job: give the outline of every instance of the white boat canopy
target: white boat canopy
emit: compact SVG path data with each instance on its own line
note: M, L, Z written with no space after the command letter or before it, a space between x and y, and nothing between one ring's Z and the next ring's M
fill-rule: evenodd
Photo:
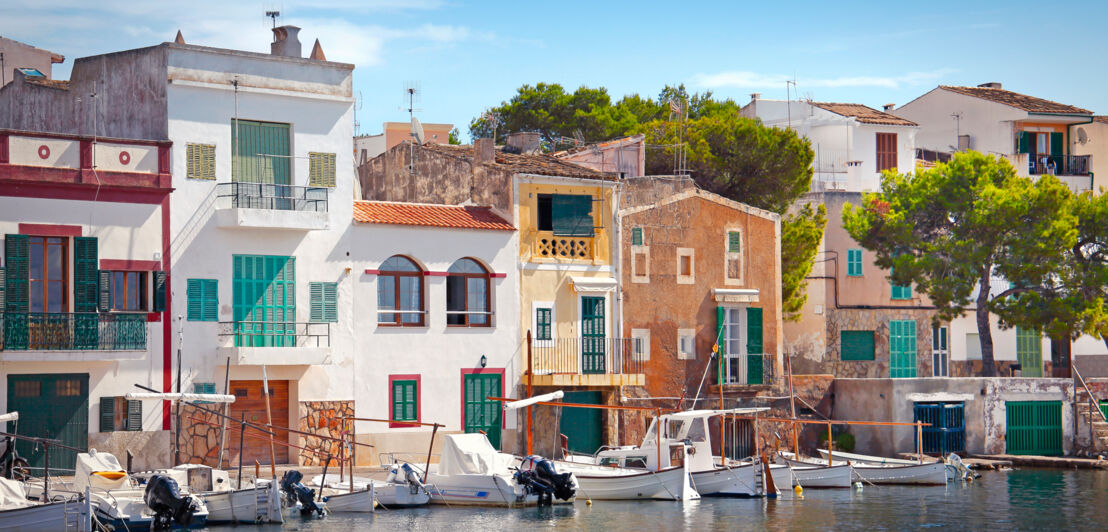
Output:
M506 410L513 410L533 405L537 403L555 401L564 397L564 392L560 390L554 392L516 401L503 403Z
M124 397L128 400L158 400L181 401L193 401L215 403L232 403L236 400L234 395L213 394L181 393L164 393L142 392L127 393Z
M745 407L743 408L721 409L707 409L683 411L664 415L662 416L671 419L687 419L705 417L711 417L723 415L751 415L757 413L768 411L769 407Z

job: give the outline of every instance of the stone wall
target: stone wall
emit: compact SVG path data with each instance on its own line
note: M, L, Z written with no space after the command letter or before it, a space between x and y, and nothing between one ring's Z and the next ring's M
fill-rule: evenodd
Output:
M931 357L932 343L931 310L906 308L904 309L829 309L827 323L827 352L824 359L823 371L844 378L881 378L890 376L889 320L916 320L916 377L932 376L932 361ZM843 330L874 331L874 361L841 361L841 334Z
M180 404L181 414L180 422L182 431L180 441L181 448L180 459L182 463L192 463L218 467L221 427L221 418L213 414L206 412L195 406ZM222 405L204 405L205 408L222 410ZM224 464L231 463L230 453L225 453ZM228 431L228 439L231 434L229 426ZM237 457L237 447L234 452Z
M88 448L109 452L118 458L121 463L126 467L126 459L129 450L133 456L132 471L142 471L172 467L172 431L114 431L89 433Z
M298 430L315 434L323 437L299 435L299 446L306 448L299 450L298 464L305 466L322 466L328 454L332 457L331 466L338 465L338 459L342 446L340 441L327 440L323 438L335 438L345 439L348 435L347 427L343 427L343 418L355 416L353 401L301 401L299 405L299 417Z

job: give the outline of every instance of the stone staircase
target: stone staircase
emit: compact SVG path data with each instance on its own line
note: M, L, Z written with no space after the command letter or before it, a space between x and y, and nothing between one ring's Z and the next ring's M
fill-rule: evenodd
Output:
M1108 423L1102 414L1095 397L1091 397L1087 388L1083 386L1077 386L1075 399L1078 418L1084 423L1078 430L1091 430L1091 452L1096 453L1108 451Z

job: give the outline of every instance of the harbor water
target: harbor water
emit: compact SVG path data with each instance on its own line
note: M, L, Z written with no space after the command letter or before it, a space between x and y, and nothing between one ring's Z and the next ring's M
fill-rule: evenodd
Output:
M600 501L542 508L502 509L434 506L416 509L380 510L375 514L334 514L321 519L294 519L287 522L282 529L307 531L380 529L385 530L513 530L596 530L605 532L667 530L781 530L1009 530L1049 531L1060 530L1108 531L1108 471L1023 469L1007 471L983 471L975 482L932 487L914 486L866 486L861 489L805 490L803 500L724 499L706 498L692 503L662 502L622 502ZM244 530L240 527L213 527L208 530ZM282 528L274 526L257 528L268 531Z

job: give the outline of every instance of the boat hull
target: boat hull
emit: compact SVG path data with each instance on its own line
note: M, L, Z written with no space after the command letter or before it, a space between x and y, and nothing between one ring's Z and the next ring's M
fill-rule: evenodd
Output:
M657 472L647 471L626 472L626 470L615 472L604 472L602 466L594 466L602 471L578 470L572 467L565 468L574 473L578 483L578 495L594 500L687 500L700 498L699 493L688 485L689 475L686 469L682 467L669 468Z
M510 480L499 475L441 475L431 474L428 478L428 488L431 504L511 507L533 505L537 504L537 497L524 495L521 487L517 494L517 487Z
M425 489L417 487L413 490L411 485L405 484L374 482L373 484L376 495L377 502L384 507L389 509L396 508L416 507L425 505L429 503L431 498Z
M854 479L875 484L940 485L945 485L948 480L947 466L941 462L900 466L896 465L880 466L853 465Z
M853 471L849 465L822 466L789 460L787 461L797 484L804 488L850 488L853 478Z
M376 504L373 489L365 489L356 491L336 494L325 497L324 499L328 513L339 513L350 512L371 513L375 511Z
M703 496L732 497L759 497L763 495L756 488L756 470L754 465L750 464L726 468L721 468L691 473L693 484L698 493Z
M208 517L207 522L211 524L228 523L253 523L282 522L282 516L280 510L280 493L275 493L268 486L256 489L249 488L231 491L206 493L202 495L208 510ZM271 497L278 497L276 501L271 501Z
M91 528L89 509L86 504L75 501L64 501L30 506L12 509L0 510L0 531L41 531L74 530L81 532L89 532Z

